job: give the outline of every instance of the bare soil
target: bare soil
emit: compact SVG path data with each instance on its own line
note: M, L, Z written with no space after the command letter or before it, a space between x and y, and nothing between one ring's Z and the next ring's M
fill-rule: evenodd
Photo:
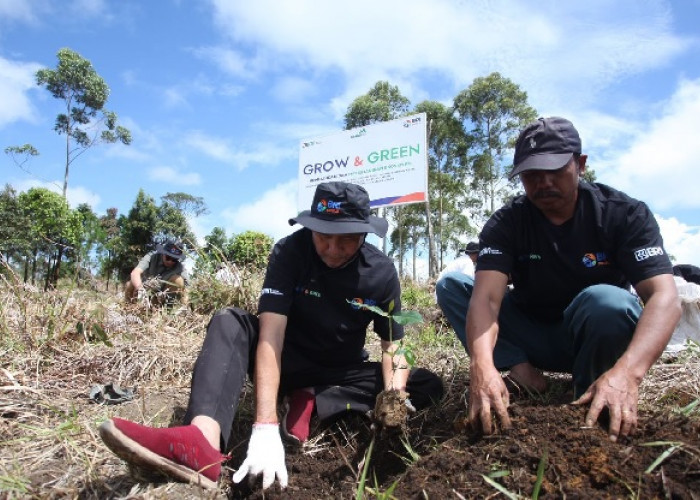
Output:
M680 414L661 414L651 411L642 411L639 429L633 437L616 442L611 442L601 424L591 428L582 427L586 408L567 404L567 392L549 401L543 401L538 397L516 395L510 409L514 424L512 430L493 436L483 436L472 431L465 421L465 408L456 401L411 418L406 434L385 435L370 428L368 421L357 418L332 425L309 450L288 453L289 487L285 490L276 489L262 493L260 489L230 485L230 498L356 498L364 458L373 435L375 438L365 482L377 495L392 493L387 498L411 499L474 498L504 497L488 478L512 494L533 498L533 493L538 487L538 498L700 498L700 423ZM675 445L680 445L649 472L645 472ZM411 451L420 457L413 458L402 441L410 443ZM235 467L243 457L234 457L230 466Z
M442 375L447 394L439 406L410 416L405 429L376 430L367 416L355 415L322 426L313 420L312 439L303 447L286 446L289 487L282 491L277 485L263 493L258 483L233 485L229 477L244 460L252 421L252 390L245 390L233 430L234 444L217 492L182 483L144 481L132 475L128 467L104 446L96 430L105 418L119 416L152 426L180 425L187 403L192 365L199 350L208 317L189 314L139 317L116 313L113 327L110 308L103 322L113 344L86 343L77 330L66 328L63 336L41 344L28 335L16 334L0 342L0 498L159 499L221 498L277 499L362 498L406 499L481 498L567 498L700 499L700 356L698 349L680 359L665 359L656 363L640 388L639 428L634 436L616 443L608 440L604 421L591 428L582 427L586 408L571 405L570 379L549 373L552 388L544 395L513 393L510 410L514 429L485 437L467 427L465 394L468 389L468 360L461 347L444 341L420 347L420 363ZM123 387L137 387L137 398L127 403L109 406L96 405L88 396L91 386L116 381ZM454 335L439 327L436 335ZM76 315L86 309L76 307Z

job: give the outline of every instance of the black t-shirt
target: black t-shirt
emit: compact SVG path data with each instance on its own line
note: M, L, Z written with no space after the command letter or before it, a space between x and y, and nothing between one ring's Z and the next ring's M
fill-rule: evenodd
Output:
M555 321L561 319L563 311L581 290L595 284L609 284L625 288L653 276L672 273L671 263L663 247L663 240L653 215L645 204L605 185L581 181L579 188L577 205L572 219L559 226L552 224L523 194L496 212L488 221L480 235L480 252L476 271L495 270L511 275L513 284L513 297L519 306L535 318L546 321Z
M277 243L272 249L257 313L272 312L287 316L288 320L285 335L285 358L290 350L322 366L336 366L362 361L362 353L368 324L374 320L374 330L383 340L398 340L404 336L403 327L394 322L390 332L388 319L365 309L359 308L347 301L354 301L376 306L387 312L390 302L394 302L394 314L401 310L399 281L397 273L392 261L373 245L365 242L354 259L342 268L334 269L327 267L318 256L313 245L311 232L307 229L300 229Z

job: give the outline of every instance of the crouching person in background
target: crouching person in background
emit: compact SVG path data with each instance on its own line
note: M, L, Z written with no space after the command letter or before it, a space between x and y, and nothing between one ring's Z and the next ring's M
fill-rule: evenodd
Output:
M171 303L177 300L184 304L187 302L186 287L188 280L188 274L182 263L185 258L183 247L179 242L168 241L164 244L157 246L156 250L147 253L133 270L130 275L130 279L125 286L125 301L134 302L140 295L148 291L155 292L158 303Z

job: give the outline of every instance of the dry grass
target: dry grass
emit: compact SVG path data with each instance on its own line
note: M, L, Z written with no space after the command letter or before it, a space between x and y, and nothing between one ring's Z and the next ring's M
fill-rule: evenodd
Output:
M195 487L176 483L140 484L129 475L122 462L106 449L97 435L97 428L104 419L117 415L154 425L167 425L179 421L187 404L192 366L199 350L210 314L230 292L206 283L193 284L198 313L189 308L147 310L139 306L126 306L112 293L67 289L48 293L23 285L12 275L0 275L0 498L213 498L226 492L205 493ZM429 321L421 327L411 326L414 347L419 353L420 364L438 372L445 380L446 394L443 405L464 405L462 392L453 389L456 377L464 377L468 368L467 357L429 299L414 290L410 306L418 308ZM642 404L656 408L685 406L700 398L700 355L695 348L676 358L658 362L642 386ZM124 405L104 406L93 403L88 396L92 386L109 382L137 389L137 402ZM234 301L252 310L260 277L251 277L243 292L237 292ZM215 290L216 298L207 303L206 289ZM241 404L241 411L250 411L250 397ZM370 348L373 357L378 355L378 343L371 343Z

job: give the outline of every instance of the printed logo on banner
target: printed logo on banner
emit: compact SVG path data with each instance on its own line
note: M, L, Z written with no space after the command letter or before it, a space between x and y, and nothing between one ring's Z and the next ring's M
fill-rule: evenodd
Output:
M403 126L407 128L413 125L420 124L421 122L421 117L415 117L404 120Z
M342 181L363 185L370 195L370 206L375 207L422 202L427 200L428 157L427 152L427 118L425 112L384 122L361 126L357 128L326 135L321 138L306 138L299 142L299 186L297 192L297 205L299 212L307 209L312 202L316 186L321 183Z

